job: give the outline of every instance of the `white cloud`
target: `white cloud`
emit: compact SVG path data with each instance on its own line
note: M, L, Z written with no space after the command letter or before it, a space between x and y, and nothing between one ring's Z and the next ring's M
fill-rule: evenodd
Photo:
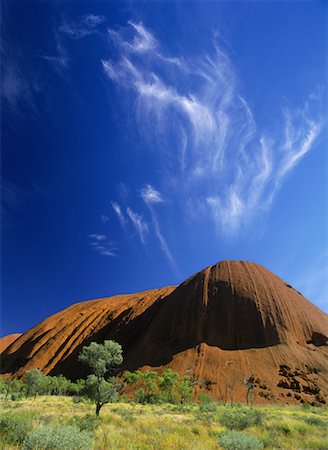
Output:
M52 55L43 54L37 55L41 58L49 62L53 67L59 74L63 75L65 71L69 68L70 59L61 39L60 33L56 32L55 34L56 46L56 53Z
M148 52L154 50L157 46L157 42L153 35L145 28L141 22L136 23L129 21L130 30L123 30L117 31L112 29L108 29L108 34L111 40L117 45L123 48L125 52L130 53L135 53L140 54ZM123 35L127 31L131 30L135 33L132 40L124 39Z
M158 240L160 244L160 246L164 254L175 273L179 276L179 272L174 258L170 250L166 240L163 235L161 231L157 217L153 209L149 204L150 209L155 233Z
M218 229L228 234L237 234L243 224L247 224L261 211L268 210L285 178L311 149L320 132L322 125L319 114L311 112L311 103L318 101L312 94L303 106L284 108L278 126L271 125L263 129L258 128L252 108L241 92L236 71L227 53L215 42L212 54L202 55L192 60L179 56L165 54L157 40L144 25L130 22L127 29L109 30L109 34L118 49L119 59L102 61L104 72L117 85L125 89L126 95L131 96L131 105L135 105L135 116L139 129L152 148L156 147L159 154L160 169L166 176L159 181L163 190L170 180L171 186L177 186L174 194L180 205L192 205L207 217L210 213ZM160 201L147 185L140 193L148 205ZM172 143L172 135L176 144ZM170 198L166 191L165 197Z
M162 194L149 184L148 184L141 189L140 193L143 200L148 207L151 215L153 228L156 236L160 244L160 246L165 256L176 274L178 274L177 266L174 258L170 250L166 240L162 234L157 216L153 207L154 204L162 203L164 201L161 195Z
M145 244L145 235L148 230L148 225L144 220L142 216L135 212L129 207L127 207L126 212L139 236L142 244Z
M136 34L133 39L132 43L125 42L128 50L139 53L143 53L152 50L157 47L157 42L153 35L145 28L141 22L137 24L131 21L127 22L133 27L136 32Z
M103 16L91 14L87 15L85 15L82 19L82 21L87 27L92 28L93 28L99 25L105 21L105 17Z
M123 212L122 212L121 208L117 202L111 202L111 205L117 216L121 225L124 227L127 221L125 217Z
M88 236L89 240L89 245L98 253L104 256L116 256L116 252L115 254L116 248L114 244L114 243L109 240L106 235L93 233Z
M59 29L60 32L74 39L81 39L91 34L98 33L97 27L105 21L105 17L97 15L90 14L82 16L80 19L74 21L64 20Z
M142 188L140 192L142 197L146 204L158 203L163 202L163 199L160 193L156 190L150 185L149 184Z

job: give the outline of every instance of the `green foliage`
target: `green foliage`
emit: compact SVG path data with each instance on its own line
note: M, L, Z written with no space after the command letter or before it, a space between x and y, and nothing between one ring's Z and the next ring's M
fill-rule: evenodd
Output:
M54 395L62 395L75 394L73 386L76 386L70 380L66 379L63 375L58 375L60 376L47 377L48 381L48 393Z
M209 412L216 412L217 410L217 405L213 402L211 403L203 403L199 405L199 408L200 412L204 413Z
M198 394L198 400L199 400L201 404L206 404L213 403L214 401L214 399L210 396L204 393L200 392Z
M25 396L26 392L26 388L25 385L23 381L18 379L12 379L10 380L1 380L0 385L0 392L5 398L6 399L17 400Z
M26 437L23 444L23 450L88 450L92 448L93 444L93 434L86 431L80 431L78 427L69 425L59 427L43 426L31 431Z
M262 421L263 415L259 410L251 408L247 408L243 409L239 408L232 408L234 409L229 409L224 412L220 420L223 425L230 429L237 430L242 430L246 428L250 427L254 425L260 425Z
M67 424L72 425L78 427L80 431L82 431L95 432L98 427L101 423L101 419L94 415L88 414L84 416L74 416Z
M99 415L100 410L103 405L109 402L117 401L118 399L117 384L112 377L108 382L105 378L106 374L107 374L117 367L123 362L122 351L122 347L116 342L111 340L107 340L102 344L98 344L93 342L88 346L83 347L82 351L79 356L79 360L87 364L94 374L89 375L85 383L85 393L96 405L96 415Z
M74 395L77 396L82 395L83 392L85 388L85 380L83 379L78 379L75 383L71 382L69 389L69 391L70 395Z
M175 404L180 403L185 403L192 400L194 392L194 390L191 384L191 378L186 376L182 376L176 373L172 369L168 369L160 374L159 372L153 371L142 371L138 370L132 373L128 371L124 373L124 378L127 384L134 385L134 397L136 401L143 404L148 403L148 404L163 403L163 402Z
M113 402L118 400L118 392L116 391L114 383L110 381L106 381L105 379L101 378L100 379L94 375L88 375L85 386L85 391L88 397L95 402L104 404L106 403Z
M26 392L27 396L32 396L36 397L38 395L43 394L47 394L49 390L49 377L45 376L39 369L33 369L25 374L24 378L24 382L26 387Z
M238 431L228 431L222 433L219 438L219 442L221 447L228 450L259 450L263 448L263 444L254 436L250 436L242 432Z
M111 340L107 340L102 344L100 344L93 342L88 346L84 346L79 356L79 360L83 362L89 366L94 374L98 377L105 377L106 373L121 365L123 361L122 352L122 347L116 342Z
M127 421L130 422L134 422L136 421L136 417L132 411L123 409L121 408L117 408L112 411L119 415Z
M23 442L27 434L32 430L33 424L33 415L29 414L16 413L12 414L7 413L0 416L0 433L2 442L9 444L18 444Z
M312 407L311 406L309 403L305 402L301 404L302 408L302 409L307 410L308 410Z
M178 393L177 386L178 382L179 374L175 373L172 369L168 369L161 374L163 375L158 376L158 386L160 390L161 396L161 400L168 403L178 403L179 398L178 397Z
M305 417L304 420L307 424L317 426L328 426L328 424L325 420L320 418L321 417L312 416L308 416L310 417Z

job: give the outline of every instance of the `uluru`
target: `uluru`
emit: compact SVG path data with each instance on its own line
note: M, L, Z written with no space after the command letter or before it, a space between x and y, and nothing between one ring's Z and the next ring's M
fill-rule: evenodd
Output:
M231 395L235 401L245 401L245 388L244 381L250 377L254 379L257 402L299 403L325 404L328 400L328 316L287 283L257 263L241 261L222 261L197 273L178 286L171 286L134 294L120 295L77 303L64 310L53 315L20 336L16 336L12 343L4 347L1 357L1 372L6 376L23 376L26 371L37 368L46 374L55 375L62 374L71 379L83 378L86 374L85 369L77 359L82 347L92 341L101 342L111 338L122 345L124 354L123 370L149 369L162 370L169 367L181 374L190 375L197 384L197 388L219 400L225 400Z

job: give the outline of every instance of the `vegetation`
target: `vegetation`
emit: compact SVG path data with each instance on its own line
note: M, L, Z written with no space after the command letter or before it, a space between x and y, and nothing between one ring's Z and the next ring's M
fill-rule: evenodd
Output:
M53 396L31 397L19 400L0 400L0 449L12 450L17 449L64 449L75 448L99 450L133 449L158 450L185 450L238 449L307 449L326 450L328 446L328 407L304 409L299 406L279 406L275 405L264 407L233 407L221 405L216 402L205 404L190 403L182 404L142 404L129 401L105 404L98 418L94 413L94 402L87 398L81 398L79 402L74 401L73 397ZM258 411L262 418L261 423L248 426L242 431L229 428L223 424L223 417L227 411L234 411L237 415L240 410L254 415L253 411Z
M100 344L93 342L88 346L83 347L83 349L79 357L79 360L87 364L93 373L86 379L85 391L89 398L95 402L96 406L96 415L98 416L101 408L104 404L118 400L118 394L115 383L115 379L113 377L106 379L108 376L112 375L114 370L121 365L123 361L122 352L122 347L116 342L111 340L107 340L102 344Z
M64 450L87 450L92 447L94 438L90 432L80 430L75 426L67 425L54 427L47 425L35 429L27 435L23 442L22 449L27 450Z
M228 431L221 434L219 440L220 445L223 449L234 450L258 450L263 449L263 445L257 437L251 436L239 431L231 430L233 431Z
M126 372L118 379L113 376L118 367L122 364L122 349L115 341L105 341L104 344L91 344L82 349L80 360L87 364L92 373L85 379L74 383L62 376L46 376L36 369L27 373L23 380L0 380L0 428L0 450L29 449L64 450L131 449L177 449L206 450L222 448L230 450L249 449L305 449L328 450L328 407L316 408L306 403L301 406L285 406L271 405L266 407L228 406L217 402L204 393L195 394L194 381L189 377L180 375L169 369L163 372L147 371ZM96 403L96 415L91 411ZM100 408L103 414L99 418Z
M229 429L232 430L243 430L247 428L255 425L259 425L262 423L263 413L259 410L251 408L244 408L246 409L238 408L234 408L230 409L227 409L223 414L221 418L221 423Z
M192 401L194 394L194 389L191 381L191 377L185 376L181 376L173 371L172 369L168 369L160 374L159 372L153 371L148 371L124 372L124 381L133 388L131 397L138 402L143 404L148 403L152 404L165 402L175 404L179 403L182 404Z

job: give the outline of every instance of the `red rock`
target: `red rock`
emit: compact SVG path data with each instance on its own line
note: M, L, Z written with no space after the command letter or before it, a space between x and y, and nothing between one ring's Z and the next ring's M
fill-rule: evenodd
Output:
M10 345L17 339L21 336L21 333L17 333L13 334L7 335L1 338L0 339L0 354Z
M2 372L21 376L28 370L37 367L47 374L63 374L74 379L85 376L85 369L76 359L82 347L92 341L101 342L106 339L113 339L122 344L124 352L124 368L132 370L139 368L159 368L171 367L178 373L191 375L204 385L206 381L211 384L210 394L220 399L228 386L236 401L245 401L246 391L244 378L253 375L272 392L272 397L278 397L285 389L277 386L281 378L280 372L287 373L302 370L305 374L316 373L316 383L323 397L328 398L328 347L325 343L325 338L328 334L328 316L289 285L259 264L240 261L223 261L196 274L177 287L168 287L136 294L124 295L78 303L48 318L22 336L3 352ZM257 401L267 401L262 397L257 397Z

